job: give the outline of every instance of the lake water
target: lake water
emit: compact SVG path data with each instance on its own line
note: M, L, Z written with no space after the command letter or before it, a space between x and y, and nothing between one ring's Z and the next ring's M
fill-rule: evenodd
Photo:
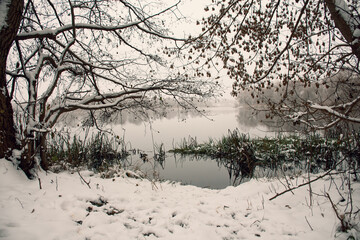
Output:
M197 142L201 143L211 139L218 139L227 134L229 130L239 129L240 132L248 134L252 137L274 136L265 125L259 123L257 119L251 115L251 111L235 107L231 104L227 104L206 109L207 113L205 117L198 114L185 114L179 110L179 112L174 111L168 118L153 119L149 122L145 122L139 121L135 122L127 121L121 124L115 124L111 126L112 130L119 136L123 136L129 150L130 149L139 149L139 151L148 155L149 161L145 162L140 158L139 152L131 155L128 159L128 164L132 168L139 169L146 174L149 178L153 178L173 181L177 181L202 187L206 187L220 189L233 184L234 179L229 174L228 170L216 161L206 157L196 158L192 155L182 156L173 154L167 152L165 161L162 165L152 159L154 146L164 145L166 152L190 137L196 137Z

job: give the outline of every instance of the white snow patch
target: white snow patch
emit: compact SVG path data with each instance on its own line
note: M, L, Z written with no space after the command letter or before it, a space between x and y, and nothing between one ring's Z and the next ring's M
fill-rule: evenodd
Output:
M61 239L78 240L89 239L93 240L134 239L274 239L304 239L308 240L331 239L345 239L349 235L336 232L338 221L328 200L322 196L325 190L336 200L341 199L335 185L342 182L339 176L332 183L327 179L312 183L313 197L313 207L308 206L309 193L307 187L301 188L270 201L268 199L284 189L284 185L277 180L269 181L265 179L252 180L237 187L228 187L222 190L212 190L166 182L162 183L125 177L117 177L110 179L103 179L87 171L80 174L90 183L91 189L82 181L77 173L72 174L66 172L58 174L39 172L42 189L40 189L38 180L29 180L8 161L0 158L0 239L13 239L42 240ZM354 209L358 209L360 202L360 182L353 182ZM301 177L288 181L292 184L299 184L307 180ZM360 238L359 232L353 229L353 236Z

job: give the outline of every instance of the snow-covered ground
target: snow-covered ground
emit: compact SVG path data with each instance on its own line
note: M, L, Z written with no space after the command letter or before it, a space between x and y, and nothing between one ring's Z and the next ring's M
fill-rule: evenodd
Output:
M86 171L81 172L81 176L88 182L91 189L81 179L79 174L66 172L58 174L39 172L39 180L28 180L22 172L15 169L11 162L0 158L0 239L23 240L79 239L83 240L130 239L294 239L346 239L350 235L336 232L339 222L329 201L323 194L327 191L335 203L342 204L337 188L346 196L346 186L342 186L340 176L335 181L321 180L312 184L313 207L309 206L309 190L307 186L285 194L271 201L268 199L284 190L285 181L260 179L252 180L237 187L228 187L222 190L204 189L192 186L183 186L178 183L162 182L155 182L123 176L105 179ZM360 183L353 183L353 210L360 209ZM291 179L291 184L299 184L306 180L302 178ZM353 229L352 234L359 240L360 234ZM359 217L353 221L359 223Z

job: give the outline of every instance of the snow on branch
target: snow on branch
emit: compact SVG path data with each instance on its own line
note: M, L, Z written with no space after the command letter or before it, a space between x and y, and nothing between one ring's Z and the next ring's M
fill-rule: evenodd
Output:
M55 29L47 29L36 31L25 33L21 33L17 35L16 39L19 40L24 40L36 38L42 38L40 37L46 38L55 39L57 35L58 35L64 32L73 30L74 28L77 29L88 29L93 30L110 31L114 31L123 29L135 26L140 23L142 22L140 21L136 21L138 22L135 22L123 25L113 26L103 26L94 24L82 23L76 23L75 25L69 24L59 27Z
M309 101L310 105L310 108L317 110L320 110L328 113L334 116L344 120L356 123L360 123L360 118L352 117L348 116L347 113L349 113L349 109L345 114L339 112L339 111L334 110L335 107L333 106L324 106L314 103L310 103ZM348 106L352 107L353 106L358 102L360 101L360 96L357 98L349 104L345 104L342 106ZM337 105L336 107L338 107Z
M348 44L352 45L352 49L357 58L360 59L360 53L359 46L360 42L357 40L360 36L358 27L360 24L359 20L359 16L355 16L353 12L349 8L347 3L343 0L325 0L327 7L336 26L340 31L343 36L346 40Z
M94 1L46 0L29 6L23 14L21 23L9 61L7 74L11 77L7 84L12 87L11 95L20 109L18 117L23 123L20 138L27 141L26 150L30 160L37 150L41 152L41 161L46 161L46 136L63 114L78 110L98 112L102 110L118 111L137 109L156 111L159 106L171 106L163 100L168 97L177 101L185 107L190 106L195 97L211 97L216 95L218 85L195 78L195 74L185 72L185 68L178 70L171 67L175 63L183 64L178 42L185 42L185 40L166 35L169 31L166 25L168 20L161 16L164 12L174 13L179 2L162 10L152 7L135 6L125 0L115 1ZM33 148L38 144L43 146L39 148ZM175 52L166 53L170 49ZM125 6L117 8L121 4Z
M36 31L26 32L19 33L16 38L16 40L24 40L38 38L43 38L56 39L56 36L67 31L73 31L77 29L84 29L104 31L116 31L128 28L135 27L135 26L144 32L164 39L168 39L176 41L185 41L185 39L176 38L164 35L157 31L155 31L149 27L147 29L139 25L143 23L148 27L147 21L155 17L164 13L177 6L181 1L177 1L179 2L159 12L146 17L140 17L137 13L137 17L141 20L131 22L126 24L118 25L113 25L109 26L87 23L75 23L74 15L72 18L72 23L70 24L63 25L57 28L53 29L44 29ZM125 6L130 7L130 4L126 3ZM72 12L74 7L71 6Z
M84 98L75 102L71 102L67 103L63 102L59 104L55 105L49 109L47 114L45 118L45 122L50 121L53 116L67 112L73 111L77 109L92 110L96 110L115 107L119 105L120 103L125 101L129 99L137 99L145 97L139 93L145 93L149 91L164 90L174 91L174 90L161 85L159 86L153 86L134 89L113 93L106 93L99 95L95 95ZM109 102L110 99L116 99L113 102ZM106 103L102 101L107 100Z

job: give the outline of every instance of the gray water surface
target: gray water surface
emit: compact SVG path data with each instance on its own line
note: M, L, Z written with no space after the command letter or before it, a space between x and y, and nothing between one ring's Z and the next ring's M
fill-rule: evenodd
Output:
M154 146L158 146L163 145L167 151L179 145L184 139L188 140L190 136L196 139L198 143L202 143L212 139L218 139L227 134L229 130L239 129L240 132L248 134L252 137L260 137L274 135L265 125L259 123L252 119L252 115L244 111L250 116L243 116L240 108L231 106L222 106L207 109L208 113L206 117L198 115L189 115L185 116L181 113L172 115L172 117L158 119L154 119L149 122L139 122L133 123L128 121L122 124L116 124L112 126L113 131L120 136L123 136L125 141L130 149L138 149L143 153L148 154L148 161L144 162L137 154L130 156L130 165L144 172L149 178L153 178L180 182L197 186L218 189L224 188L233 184L233 180L229 175L228 170L212 159L207 157L196 158L191 155L184 156L176 155L167 152L165 162L161 164L153 160L153 154Z

